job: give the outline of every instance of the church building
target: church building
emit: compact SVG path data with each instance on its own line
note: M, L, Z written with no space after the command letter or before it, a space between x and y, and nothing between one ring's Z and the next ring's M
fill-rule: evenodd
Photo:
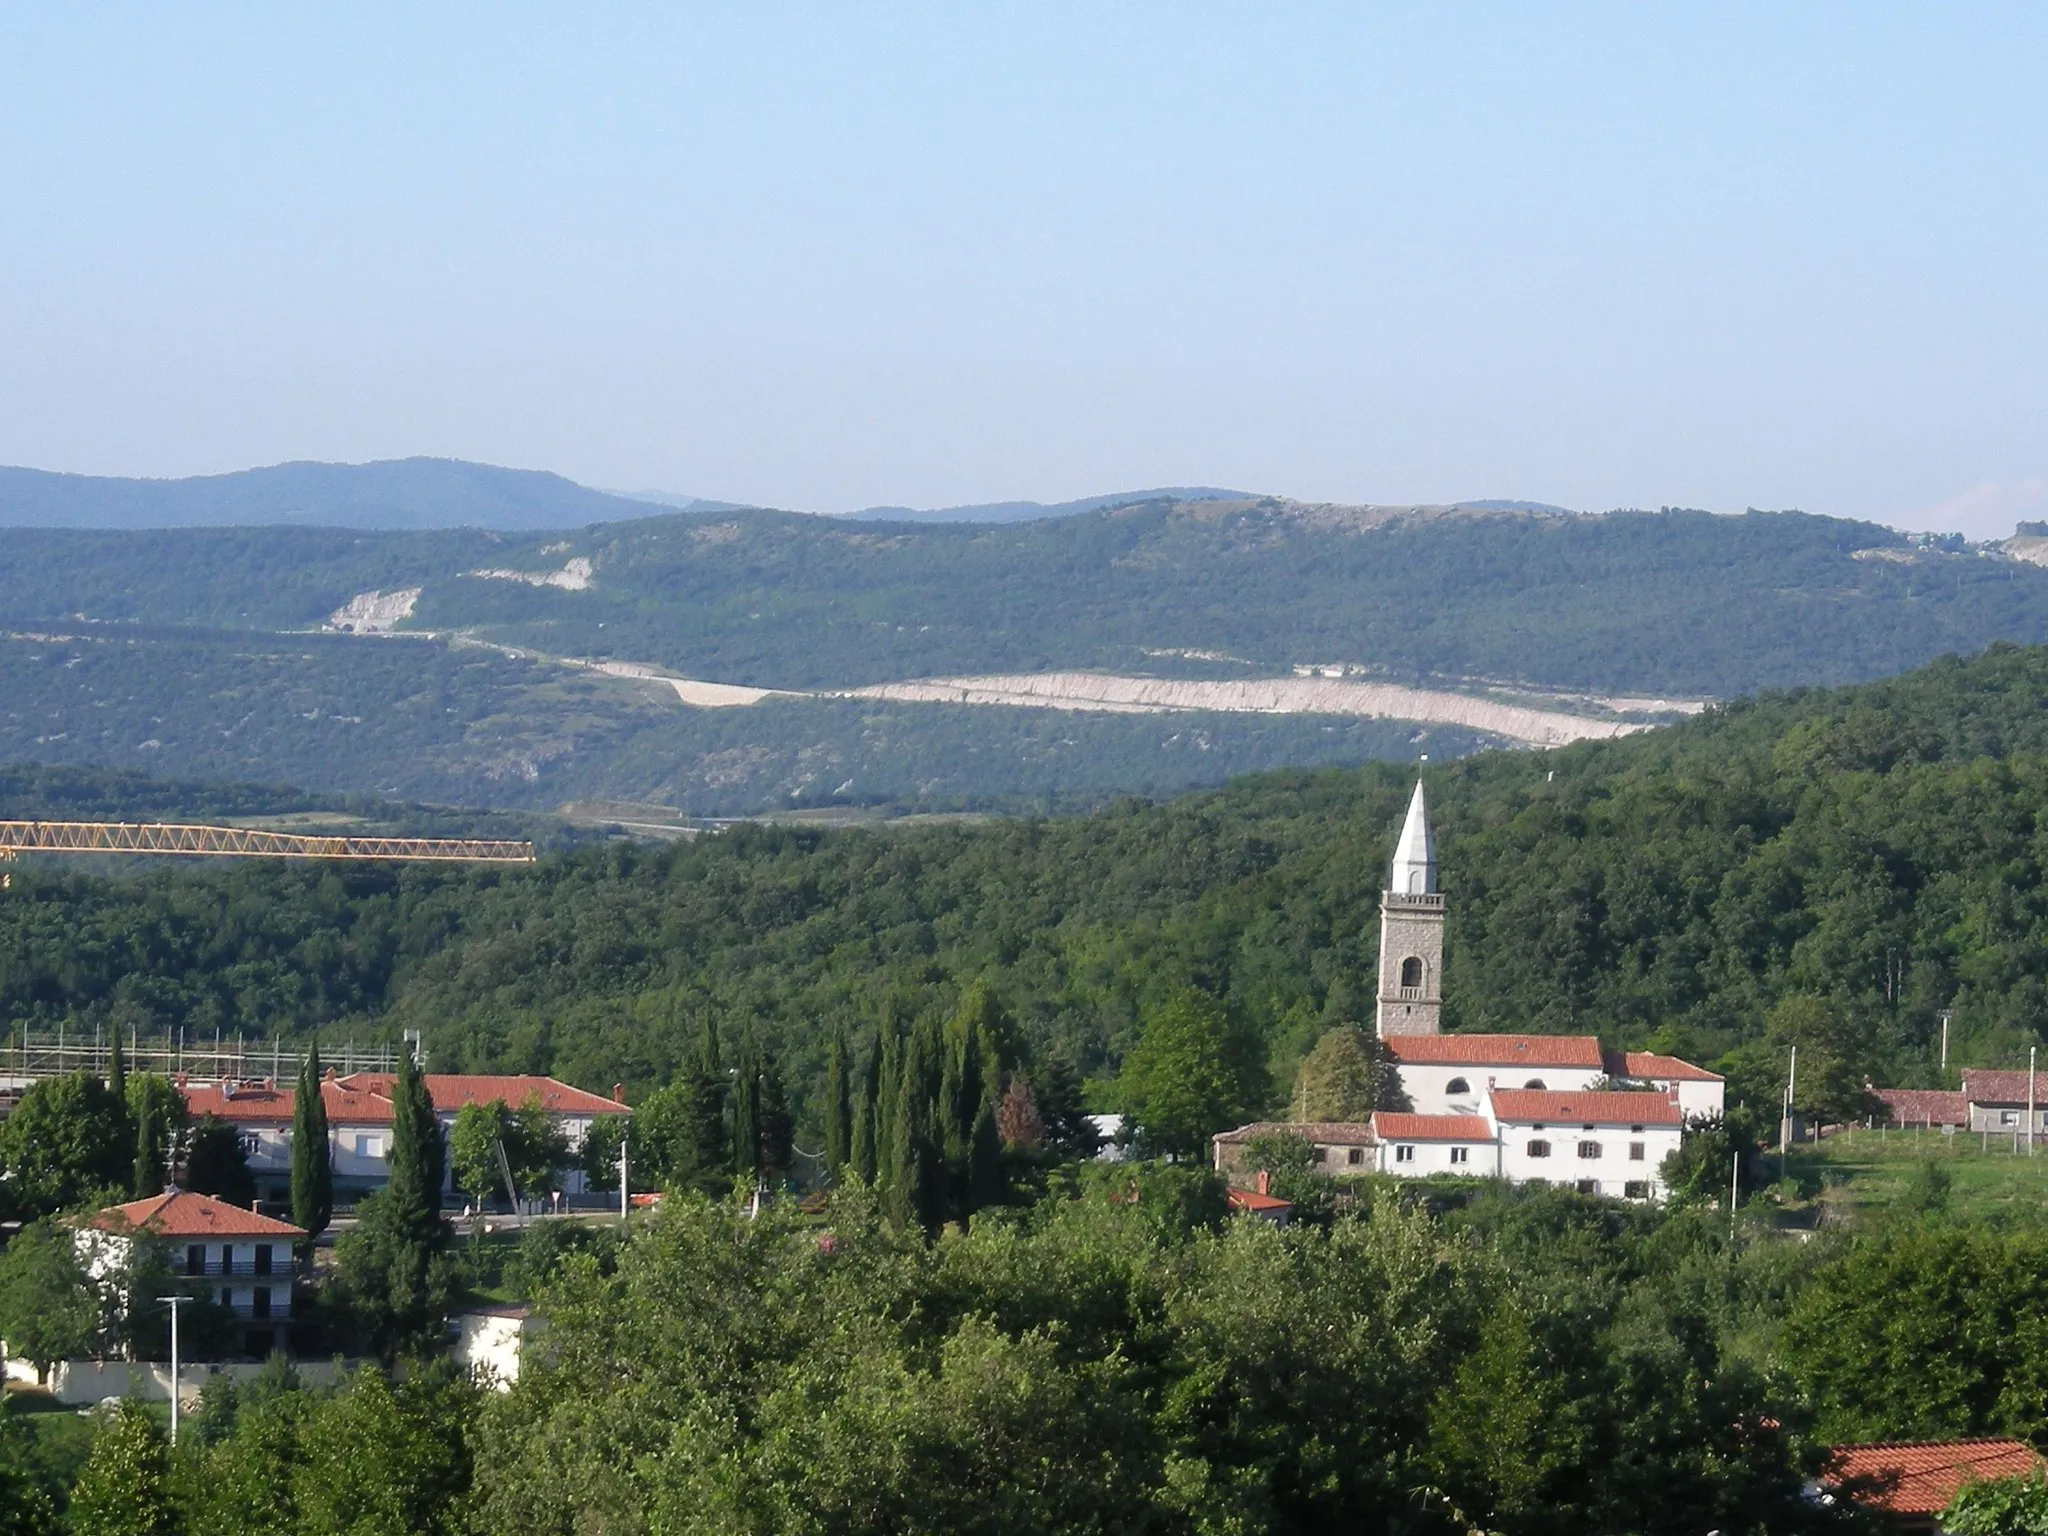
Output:
M1442 1033L1445 912L1424 786L1417 781L1381 897L1376 1033L1394 1068L1408 1106L1356 1122L1258 1122L1215 1137L1216 1167L1231 1173L1246 1142L1272 1133L1298 1135L1315 1147L1318 1165L1331 1174L1373 1172L1412 1177L1447 1174L1504 1178L1511 1183L1557 1183L1585 1193L1639 1201L1662 1200L1661 1164L1678 1147L1687 1124L1722 1113L1725 1084L1719 1076L1673 1056L1609 1050L1594 1036Z

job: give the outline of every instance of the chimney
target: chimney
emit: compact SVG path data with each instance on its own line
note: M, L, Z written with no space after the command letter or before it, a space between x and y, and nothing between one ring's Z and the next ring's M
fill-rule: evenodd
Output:
M1270 1195L1270 1171L1263 1169L1259 1169L1256 1176L1256 1192L1261 1195Z
M613 1103L625 1104L624 1083L615 1083L612 1088L611 1096Z

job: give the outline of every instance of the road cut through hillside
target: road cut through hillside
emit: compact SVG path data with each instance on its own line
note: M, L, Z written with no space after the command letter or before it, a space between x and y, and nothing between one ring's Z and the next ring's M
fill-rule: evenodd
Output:
M1650 728L1649 723L1584 716L1441 690L1421 689L1394 684L1311 677L1228 680L1187 680L1069 671L1065 672L938 678L873 685L839 692L831 696L885 700L1136 713L1180 711L1331 714L1457 725L1539 747L1562 746L1578 740L1614 738Z

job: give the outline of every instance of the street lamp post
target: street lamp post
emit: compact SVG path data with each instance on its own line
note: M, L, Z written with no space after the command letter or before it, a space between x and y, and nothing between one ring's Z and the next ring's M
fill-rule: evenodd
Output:
M170 1347L170 1443L175 1447L179 1426L179 1397L180 1375L179 1344L179 1308L187 1298L181 1295L156 1298L161 1302L168 1304L171 1310Z

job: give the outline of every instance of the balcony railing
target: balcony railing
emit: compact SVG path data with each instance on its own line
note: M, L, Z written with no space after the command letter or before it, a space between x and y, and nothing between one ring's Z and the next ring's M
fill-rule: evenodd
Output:
M289 1256L281 1256L266 1268L259 1268L256 1262L250 1259L237 1258L231 1264L212 1258L193 1268L181 1258L174 1264L174 1274L192 1278L236 1278L269 1279L288 1284L294 1277L294 1265Z

